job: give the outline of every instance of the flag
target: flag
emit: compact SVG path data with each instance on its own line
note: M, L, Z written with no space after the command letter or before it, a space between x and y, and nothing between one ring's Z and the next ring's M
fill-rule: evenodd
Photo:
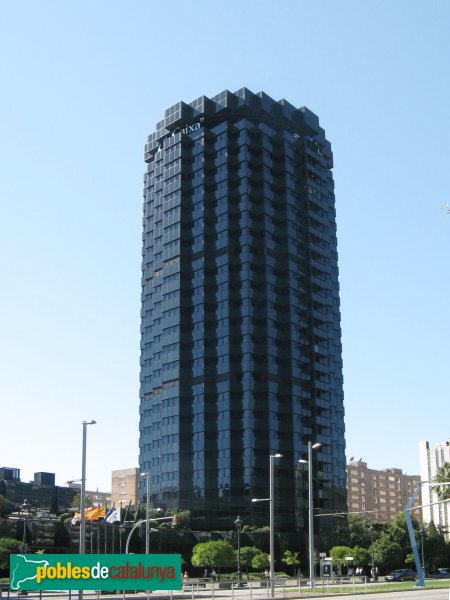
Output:
M89 521L92 521L97 520L100 518L104 518L106 513L106 509L103 507L93 507L91 508L86 510L85 513L85 519Z
M90 508L86 508L85 510L84 517L85 515L85 520L90 520L91 516L94 512L97 509L94 507L88 507Z
M108 512L105 517L105 521L109 523L120 522L121 520L120 508L111 508Z
M99 509L96 507L85 508L85 520L88 521L96 520L98 517L97 518L97 513Z
M102 519L105 517L106 513L106 508L104 507L98 507L96 512L95 514L95 518L98 519Z

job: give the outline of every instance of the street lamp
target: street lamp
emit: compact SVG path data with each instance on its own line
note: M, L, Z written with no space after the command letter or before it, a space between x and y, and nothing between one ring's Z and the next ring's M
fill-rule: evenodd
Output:
M372 565L371 570L372 578L375 582L376 576L375 566L374 553L374 527L370 525L369 530L369 531L371 539L371 557Z
M86 523L85 516L85 504L86 482L86 450L87 430L87 426L95 424L96 420L90 419L82 422L83 427L82 450L82 470L81 481L80 504L80 528L79 551L80 554L85 554L85 527Z
M26 498L24 500L21 506L21 510L24 514L23 519L23 534L22 539L21 552L26 553L27 549L26 532L26 522L25 513L29 514L29 510L30 506Z
M242 577L241 574L240 548L240 532L243 522L239 515L235 520L234 524L236 528L237 532L237 548L238 552L237 557L237 573L238 585L240 585Z
M146 543L145 547L146 547L145 553L149 555L149 534L150 530L149 525L150 498L151 477L150 471L145 473L141 473L141 477L146 477Z
M421 545L422 565L423 575L425 578L426 574L425 576L426 567L425 569L424 550L424 541L425 531L422 527L419 531L419 533L421 541Z
M309 525L308 529L309 541L309 559L310 581L310 587L314 587L315 581L314 550L314 544L313 501L313 483L312 454L313 450L321 449L322 445L321 443L313 443L308 440L308 460L300 459L298 463L308 464L308 505Z
M270 519L269 525L270 555L270 570L271 592L271 596L274 597L274 462L273 464L274 459L283 457L281 453L277 453L269 456L269 485L270 497L262 499L253 498L252 502L269 501Z

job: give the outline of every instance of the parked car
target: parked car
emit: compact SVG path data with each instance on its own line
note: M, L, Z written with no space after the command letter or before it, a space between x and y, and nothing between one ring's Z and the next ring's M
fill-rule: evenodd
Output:
M429 578L437 579L446 578L450 578L450 569L446 568L438 568L438 569L426 571L426 576Z
M404 569L398 569L389 574L385 577L385 581L401 581L399 582L410 580L415 581L417 577L417 573L410 569Z

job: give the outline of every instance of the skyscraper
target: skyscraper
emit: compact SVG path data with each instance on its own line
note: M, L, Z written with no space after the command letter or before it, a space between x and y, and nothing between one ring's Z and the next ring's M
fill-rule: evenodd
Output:
M308 477L298 459L306 457L308 440L323 446L313 454L314 507L327 512L346 506L346 473L337 251L331 148L313 112L244 88L232 94L227 90L210 99L203 96L187 105L182 101L168 109L145 146L142 287L140 423L140 470L152 474L152 501L171 508L190 508L196 527L230 527L239 513L249 525L268 523L268 505L251 503L251 499L269 497L269 456L277 452L282 454L275 467L275 496L278 530L302 529L307 525Z

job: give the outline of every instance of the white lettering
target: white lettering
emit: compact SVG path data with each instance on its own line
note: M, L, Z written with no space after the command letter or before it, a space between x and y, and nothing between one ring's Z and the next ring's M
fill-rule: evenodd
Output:
M204 117L201 117L198 121L192 124L185 125L182 127L176 127L172 132L165 135L159 139L159 150L163 149L165 140L176 135L176 134L181 133L186 134L194 132L198 130L202 127L204 121Z

